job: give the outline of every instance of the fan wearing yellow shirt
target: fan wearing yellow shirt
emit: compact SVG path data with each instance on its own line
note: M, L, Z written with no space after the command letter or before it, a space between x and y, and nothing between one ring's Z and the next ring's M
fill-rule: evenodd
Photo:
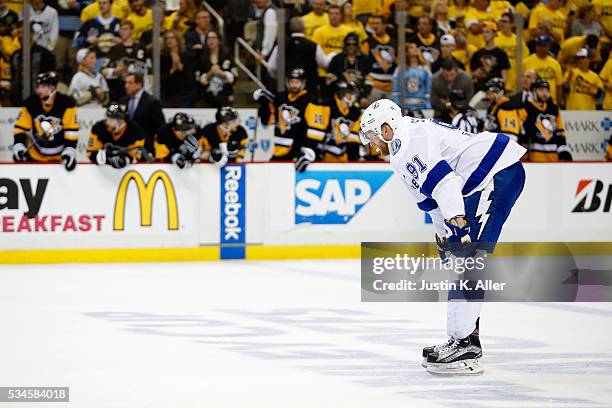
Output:
M124 19L130 11L128 0L114 0L112 2L111 15L115 17L120 20ZM80 20L84 23L89 20L94 19L102 14L101 13L98 1L95 1L87 6L81 11Z
M129 3L131 11L125 19L132 22L134 26L133 33L134 41L138 42L143 33L152 29L153 27L153 14L151 9L146 7L143 0L130 0Z
M470 62L473 55L478 49L473 45L468 43L465 30L461 28L456 28L454 35L456 44L455 49L452 53L452 56L462 63L465 67L466 73L470 74Z
M513 92L517 89L516 86L517 79L516 75L517 65L517 44L516 34L514 34L513 29L514 24L510 13L504 12L498 21L498 26L499 30L494 42L495 45L504 51L507 55L510 63L510 67L506 83L506 89L511 92ZM529 54L529 50L523 41L522 46L522 59L526 58Z
M589 69L590 61L590 51L583 47L576 55L577 67L567 71L564 77L565 84L569 87L569 94L566 106L567 110L596 110L596 98L603 89L604 85L600 77L594 72Z
M454 0L449 6L448 11L450 20L455 21L457 27L465 27L466 19L466 15L472 11L472 8L469 4L469 0Z
M602 80L604 84L605 97L604 99L602 108L605 110L612 110L612 53L611 55L606 63L602 69L599 75Z
M561 67L558 61L549 55L550 46L552 39L545 35L541 35L536 38L536 52L523 60L522 68L523 72L529 69L534 70L538 76L548 81L550 85L551 98L556 101L561 99L562 95L562 89L563 77Z
M328 23L329 21L327 13L325 11L325 0L312 0L311 6L313 10L302 17L304 25L304 34L307 39L312 40L314 31L318 28Z
M379 10L382 6L382 0L352 0L353 7L353 11L356 17L364 24L371 15L378 14Z
M574 67L573 63L577 52L583 48L587 48L592 54L591 61L595 63L601 62L601 53L599 45L599 39L596 35L590 34L585 36L577 36L571 37L564 41L557 56L557 59L560 63L563 70Z
M592 3L595 8L596 12L598 16L598 20L601 25L609 38L612 38L612 2L609 0L592 0Z
M313 37L313 41L321 46L325 54L337 53L342 52L345 36L351 32L351 29L341 23L342 19L341 10L339 6L331 5L328 11L329 23L317 28L314 32Z
M552 33L553 40L558 43L561 43L564 39L565 31L567 22L567 18L560 9L560 0L548 0L547 4L540 3L532 10L530 14L528 27L530 31L530 35L533 36L537 35L536 31L539 21L545 18L550 19L553 23L554 28Z
M353 7L350 1L346 1L341 7L342 15L342 24L349 28L350 30L358 35L359 41L360 44L367 40L368 36L362 23L354 18Z
M478 49L484 48L484 41L481 35L484 22L489 21L494 23L501 15L505 10L500 8L496 9L493 8L488 0L475 0L472 2L473 6L465 15L465 24L468 30L467 35L468 43L474 46Z
M166 30L173 30L183 34L194 26L194 18L197 11L197 8L193 0L179 0L179 9L173 12L165 18L163 23Z

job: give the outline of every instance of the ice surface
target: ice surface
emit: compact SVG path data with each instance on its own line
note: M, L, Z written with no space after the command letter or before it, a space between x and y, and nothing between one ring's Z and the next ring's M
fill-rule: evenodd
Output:
M420 365L422 347L445 339L445 305L420 303L360 303L359 260L305 261L1 266L0 273L0 386L70 386L70 404L54 403L55 407L359 407L612 407L612 304L484 304L481 322L485 375L477 377L442 378L429 375Z

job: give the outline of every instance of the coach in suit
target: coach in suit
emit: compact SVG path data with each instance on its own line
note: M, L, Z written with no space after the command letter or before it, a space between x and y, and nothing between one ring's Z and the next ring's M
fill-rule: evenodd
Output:
M162 109L161 102L156 98L148 93L144 89L144 80L142 74L138 73L129 73L125 78L125 88L127 96L123 97L120 102L126 105L129 117L143 128L146 133L146 139L145 146L148 152L154 154L154 145L155 137L160 126L165 123L165 118Z

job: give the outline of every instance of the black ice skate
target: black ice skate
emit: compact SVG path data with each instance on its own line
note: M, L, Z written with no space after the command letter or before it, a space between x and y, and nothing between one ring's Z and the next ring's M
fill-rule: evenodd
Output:
M484 369L480 365L480 359L482 356L482 350L478 334L478 328L469 336L462 339L455 339L452 343L445 347L431 353L427 357L427 371L432 374L445 375L475 375L483 373Z
M421 362L422 367L427 368L427 367L432 364L428 362L428 356L434 352L438 352L442 349L447 347L451 345L455 342L455 338L451 337L444 343L440 344L423 348L423 352L422 353L423 357L422 364Z

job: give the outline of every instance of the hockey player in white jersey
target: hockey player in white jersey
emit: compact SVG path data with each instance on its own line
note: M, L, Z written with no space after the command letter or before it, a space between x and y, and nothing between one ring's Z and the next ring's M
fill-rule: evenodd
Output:
M430 214L436 231L436 240L441 256L473 257L484 252L493 252L501 230L524 186L525 172L520 160L526 150L503 133L487 133L473 134L433 120L403 117L399 106L390 100L383 99L373 103L365 110L361 119L360 137L363 144L375 146L390 157L390 163L394 171L404 182L420 209ZM423 365L432 374L478 374L484 372L479 362L482 352L479 336L479 318L484 292L473 287L471 291L449 290L447 312L447 334L451 337L445 343L423 349Z

